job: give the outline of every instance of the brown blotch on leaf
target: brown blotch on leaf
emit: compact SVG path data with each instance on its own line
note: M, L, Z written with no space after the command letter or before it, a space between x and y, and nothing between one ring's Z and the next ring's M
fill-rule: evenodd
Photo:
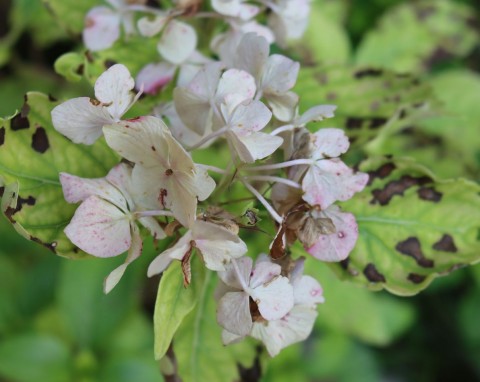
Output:
M81 76L85 73L84 72L85 67L83 63L79 65L75 71L75 73Z
M92 54L88 49L85 53L85 56L87 60L89 63L93 63L94 62L94 58Z
M330 101L332 101L336 99L337 98L337 94L332 92L330 92L326 95L326 99Z
M388 162L379 167L377 170L368 172L369 178L368 185L372 184L376 177L382 179L388 177L396 168L395 164L391 162Z
M403 195L407 189L416 185L423 185L432 181L431 178L425 176L423 177L414 177L407 175L403 175L400 179L392 181L386 184L383 189L376 189L372 191L373 198L370 202L370 204L374 204L378 203L383 206L388 204L392 198L396 195Z
M435 14L436 10L435 6L429 5L427 6L419 6L417 7L415 12L417 17L419 21L424 21L428 18L434 14Z
M342 269L347 270L348 270L349 262L350 262L350 258L348 257L345 259L340 261L339 263L342 268Z
M54 253L56 253L57 242L48 243L44 242L38 238L33 236L30 236L30 240L39 244L43 246L48 249Z
M422 187L417 190L417 191L419 198L429 201L437 203L442 199L443 194L437 191L432 187Z
M377 129L382 126L387 122L387 118L377 117L371 119L369 126L370 129Z
M365 69L359 70L354 73L354 77L358 79L360 79L366 77L377 77L383 74L383 72L381 69L367 68Z
M50 102L56 102L58 101L55 97L50 94L48 94L48 98Z
M357 129L361 128L363 124L363 119L361 118L351 117L346 120L346 128L349 129Z
M0 188L0 198L3 197L5 189L4 185L3 187L2 185Z
M13 217L13 216L17 211L15 208L11 207L7 207L4 212L4 214L11 223L14 224L16 223L16 221Z
M240 377L240 382L257 382L262 380L262 370L261 355L263 350L262 346L256 346L256 355L252 366L248 367L245 366L240 363L237 363L237 366Z
M23 129L27 129L30 127L30 123L27 117L22 116L22 113L19 113L12 118L10 126L13 131L17 131Z
M5 127L1 127L0 130L0 146L4 144L5 140Z
M152 151L156 151L156 150L155 146L152 145L151 147Z
M106 61L105 59L104 65L107 69L116 64L117 64L117 62L109 59L107 59Z
M432 268L434 265L434 261L426 258L425 257L422 251L420 242L419 242L418 238L414 237L410 237L405 240L397 244L395 248L399 252L410 257L414 258L418 265L425 268Z
M441 239L437 242L433 244L432 248L435 250L446 252L450 252L454 253L458 251L458 250L454 242L453 237L448 234L444 234Z
M452 53L443 48L444 47L439 46L424 60L423 64L425 68L429 69L443 62L451 59L455 57Z
M409 273L408 277L406 278L410 281L416 284L419 284L423 282L426 278L426 276L414 273Z
M34 150L42 154L46 152L50 146L49 143L48 137L44 128L42 127L38 127L32 137L32 141L31 146Z
M370 263L368 263L363 272L366 278L371 282L385 282L386 280L383 274L379 273L374 264Z

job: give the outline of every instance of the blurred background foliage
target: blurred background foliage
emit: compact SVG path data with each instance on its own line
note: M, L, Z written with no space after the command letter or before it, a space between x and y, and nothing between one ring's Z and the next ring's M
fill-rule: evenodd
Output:
M352 163L369 154L391 154L406 153L445 178L464 176L478 182L480 178L480 14L478 0L420 1L383 0L313 0L312 22L304 39L289 52L305 66L296 89L302 97L303 108L324 102L339 104L336 119L327 124L347 128L354 146L350 159ZM0 381L24 382L103 381L162 381L159 366L153 358L153 314L158 278L149 280L145 276L149 259L159 250L154 243L147 244L147 254L132 264L119 285L108 297L102 294L103 279L122 259L89 259L73 261L55 256L44 248L22 239L2 216L0 220ZM427 290L411 298L400 298L384 292L372 292L337 279L328 267L318 262L307 261L307 273L315 274L324 286L327 303L319 307L319 315L313 335L304 343L288 348L268 363L263 353L259 364L241 372L244 381L254 381L260 367L265 382L300 381L480 381L480 265L462 269L434 281ZM90 84L76 77L72 62L83 63L80 55L65 56L56 63L56 70L74 82L68 82L53 70L56 59L63 54L81 48L80 33L85 12L97 1L27 0L0 0L0 116L12 115L22 104L26 91L39 90L59 99L92 93ZM353 116L390 123L387 128L370 133L360 123L349 127ZM402 106L412 116L402 122L391 120ZM131 60L134 54L113 51L118 61ZM431 115L420 106L426 102L441 112ZM377 71L359 75L356 68L360 65ZM89 69L93 76L101 70L94 65Z

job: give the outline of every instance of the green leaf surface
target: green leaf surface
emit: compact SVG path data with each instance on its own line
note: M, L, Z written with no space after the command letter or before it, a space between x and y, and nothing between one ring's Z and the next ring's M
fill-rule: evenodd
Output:
M480 261L480 214L474 213L480 209L480 185L462 179L442 181L436 180L433 174L413 161L406 159L377 158L360 164L360 170L370 173L370 183L366 189L348 202L342 203L342 207L355 215L359 226L359 238L356 246L348 259L339 264L332 264L332 267L341 278L368 286L374 290L386 289L391 292L400 295L413 295L426 287L435 277L449 273L459 267Z
M155 307L154 320L155 344L155 359L160 359L164 356L168 349L175 333L185 317L192 311L197 301L197 296L195 292L195 288L202 283L201 277L203 277L200 270L193 273L193 284L186 288L183 284L183 276L180 262L175 261L162 276L158 291Z
M335 65L316 68L306 68L301 70L295 89L300 95L300 105L302 111L319 104L333 104L338 106L334 118L322 122L317 126L323 126L345 128L353 147L363 148L365 143L376 137L393 115L398 115L394 126L389 127L397 130L410 124L415 120L422 117L425 109L429 109L429 100L431 96L430 88L413 76L407 75L399 75L387 70L380 70L364 67L339 66Z
M72 257L85 256L66 237L63 230L72 217L76 207L64 201L62 189L58 177L59 172L65 172L84 177L104 177L108 171L119 160L101 139L94 146L75 145L54 130L50 118L50 111L57 103L44 94L33 92L26 95L25 102L20 112L9 118L0 120L0 130L3 136L0 146L0 176L4 178L4 183L9 186L9 199L4 195L2 202L4 212L17 231L27 238L44 246L61 256Z
M427 71L436 65L452 58L465 57L474 47L478 41L478 31L474 28L475 18L473 10L466 5L457 2L445 0L426 0L414 2L405 2L396 7L389 9L385 15L381 18L377 27L369 32L360 45L357 52L356 63L362 65L370 65L387 68L400 72Z
M374 293L363 287L341 281L336 278L325 264L310 257L306 264L306 273L312 275L320 282L324 289L325 303L319 305L318 309L319 315L316 322L317 328L323 328L328 332L335 332L347 334L355 337L363 342L378 346L386 346L394 341L414 323L415 317L413 307L407 302L387 294Z
M80 35L84 27L84 19L89 10L96 6L109 6L105 3L100 2L97 0L84 0L80 1L70 0L42 0L44 6L48 9L59 26L73 35Z
M177 358L179 374L183 382L232 382L238 379L237 362L249 367L253 361L254 351L252 345L247 341L225 347L222 343L221 334L222 328L216 323L216 304L213 294L216 282L216 275L210 271L206 271L205 279L201 284L196 286L198 293L198 300L195 308L183 321L174 338L174 351Z
M12 381L25 382L35 382L39 381L60 382L71 380L71 361L68 347L64 344L53 337L37 334L24 334L13 337L3 340L0 344L0 376Z

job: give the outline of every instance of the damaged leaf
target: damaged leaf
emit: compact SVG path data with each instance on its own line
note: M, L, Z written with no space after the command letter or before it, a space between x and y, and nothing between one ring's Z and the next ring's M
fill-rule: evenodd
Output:
M72 257L85 256L66 237L63 230L73 216L76 206L68 204L64 199L58 172L66 172L85 177L102 177L119 160L111 152L103 141L91 147L73 144L54 130L51 124L50 110L58 104L44 94L32 92L25 95L25 103L20 112L9 118L0 120L0 124L4 130L4 142L0 147L0 176L3 180L2 212L19 233L26 238L42 245L61 256Z
M425 168L412 160L380 158L367 161L360 165L360 170L370 173L370 182L364 191L348 202L342 203L342 207L355 215L359 228L359 238L355 248L347 260L331 266L340 278L363 284L374 290L386 289L394 294L403 295L412 295L427 287L434 278L448 273L460 267L480 261L480 241L477 236L480 228L480 215L471 212L480 209L480 185L463 179L442 181L436 179L434 175Z

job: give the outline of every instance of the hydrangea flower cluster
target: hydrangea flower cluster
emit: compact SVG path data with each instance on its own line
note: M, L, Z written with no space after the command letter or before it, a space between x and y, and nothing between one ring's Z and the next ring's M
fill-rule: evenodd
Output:
M291 39L300 37L305 29L309 11L309 0L279 0L248 2L241 0L211 0L211 11L200 12L200 2L179 0L176 8L168 11L149 8L141 1L109 0L110 7L95 7L87 15L84 39L89 50L100 50L111 46L120 35L120 25L126 34L137 33L147 37L158 36L158 51L163 61L148 64L138 74L136 82L123 64L114 64L96 80L94 100L84 96L64 102L51 111L55 129L76 143L89 145L102 138L123 160L102 179L84 179L71 174L59 174L65 197L69 203L81 203L65 232L69 239L82 250L95 257L112 257L128 252L125 263L110 273L105 282L105 293L111 291L120 280L128 265L142 254L141 225L157 240L170 240L170 247L153 259L148 269L149 277L161 273L174 261L181 261L185 287L194 279L190 266L192 255L199 256L207 269L218 273L219 281L216 292L218 324L223 328L223 342L228 344L250 336L262 341L272 357L288 345L305 339L311 331L317 314L316 306L324 301L322 288L316 280L303 274L304 258L292 259L288 249L297 239L309 254L322 261L339 261L346 258L355 245L358 231L354 216L341 210L335 203L349 199L367 184L368 174L352 171L339 157L348 150L349 141L341 129L323 128L311 134L306 125L334 116L335 105L318 105L299 115L299 96L293 91L300 65L286 56L270 53L271 42L283 46ZM238 183L262 205L270 218L273 235L270 247L254 259L242 237L241 219L220 205L218 195L233 183ZM196 30L183 19L187 17L210 17L224 20L226 31L214 37L211 46L219 61L198 53ZM150 115L121 120L142 93L155 94L176 77L177 81L170 102L157 105ZM213 166L194 162L191 153L212 145L224 145L230 154L229 162ZM262 13L267 16L268 26L260 24L256 19ZM138 17L137 13L148 13L151 17ZM221 179L217 185L212 175Z

